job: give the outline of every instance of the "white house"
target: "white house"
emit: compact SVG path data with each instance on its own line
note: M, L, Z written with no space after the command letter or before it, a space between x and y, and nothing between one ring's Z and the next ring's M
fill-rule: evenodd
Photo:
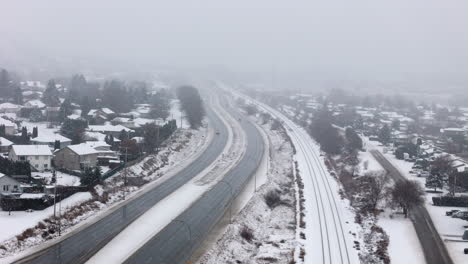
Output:
M49 146L45 145L13 145L9 153L9 158L14 161L28 161L32 167L38 171L42 171L51 169L51 162L53 156Z
M97 166L98 156L98 151L86 144L82 143L83 144L71 145L56 152L54 161L56 166L60 168L64 168L70 170L82 170L86 168L93 168Z
M2 195L7 194L16 193L20 193L22 192L21 183L12 178L0 173L0 192Z
M5 103L0 104L0 113L12 113L16 114L19 113L22 107L22 106L14 104L7 102Z
M39 134L38 137L33 138L31 139L31 143L35 145L47 145L51 148L54 148L55 144L55 140L60 142L60 149L65 147L71 145L72 140L59 134L48 134L50 135Z
M16 124L9 120L5 119L1 117L0 118L0 126L5 126L5 134L8 135L14 135L16 132L16 128L17 128Z
M1 137L0 138L0 153L9 152L10 149L13 144L14 143L5 138Z

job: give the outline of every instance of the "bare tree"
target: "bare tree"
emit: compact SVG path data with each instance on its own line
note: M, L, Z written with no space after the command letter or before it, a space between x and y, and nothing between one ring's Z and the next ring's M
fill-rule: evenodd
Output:
M397 181L393 187L391 188L390 193L393 205L400 207L403 211L406 219L411 209L418 205L422 205L424 201L424 194L425 194L423 189L417 181L407 180L403 180L401 181Z
M370 172L365 175L362 178L364 184L365 198L365 205L366 209L374 213L375 214L377 208L379 203L386 197L387 193L387 188L388 178L386 172Z

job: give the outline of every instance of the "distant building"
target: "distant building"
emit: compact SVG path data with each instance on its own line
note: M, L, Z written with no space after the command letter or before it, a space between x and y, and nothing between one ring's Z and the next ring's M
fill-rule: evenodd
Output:
M114 135L112 136L117 137L119 136L121 131L124 130L127 132L133 132L133 130L121 125L115 125L107 124L105 125L89 125L88 127L88 131L93 132L98 132L103 133L107 135Z
M9 120L5 119L1 117L0 118L0 126L5 126L5 134L8 135L12 135L16 134L17 126L15 123Z
M56 152L55 155L54 162L56 167L71 170L83 170L86 168L92 168L97 166L99 152L85 143L81 143L83 144L71 145L66 147Z
M50 149L47 145L13 145L10 150L9 154L9 158L14 161L28 161L33 169L38 171L42 171L51 169L51 163L53 155Z
M72 140L59 134L45 135L41 134L39 130L39 136L31 139L31 144L38 145L46 145L53 149L54 149L55 144L56 140L60 142L60 148L63 148L69 145L71 145Z
M7 195L15 193L20 193L22 192L21 183L12 178L1 173L0 174L0 193L3 195Z
M46 107L46 105L40 100L32 100L27 102L23 105L27 108L31 108L42 109Z
M14 143L5 138L1 137L0 138L0 153L4 153L9 152L11 147L13 144Z
M6 102L8 103L4 103L0 104L0 113L11 113L18 114L20 111L22 107L22 106L10 103Z

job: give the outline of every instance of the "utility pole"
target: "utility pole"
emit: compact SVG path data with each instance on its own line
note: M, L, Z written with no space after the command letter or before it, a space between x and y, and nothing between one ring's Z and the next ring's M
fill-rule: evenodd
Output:
M57 183L56 172L54 168L53 173L53 178L52 178L54 181L54 209L53 211L54 219L56 219L56 204L57 188Z
M128 147L125 147L125 155L124 172L124 182L123 197L124 201L126 198L125 194L126 194L127 177L127 169L126 165L127 167L128 157Z

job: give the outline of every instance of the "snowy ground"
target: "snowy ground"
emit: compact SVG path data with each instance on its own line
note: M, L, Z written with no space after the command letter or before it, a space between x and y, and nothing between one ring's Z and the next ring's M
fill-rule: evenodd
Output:
M2 227L0 230L0 241L6 240L14 236L19 234L26 229L34 226L40 221L53 215L53 207L55 206L51 206L41 211L35 211L30 213L23 211L15 211L11 212L11 216L7 211L0 211L0 226ZM91 194L88 192L81 192L73 195L62 201L61 204L57 204L57 211L60 206L62 211L66 211L70 207L92 198ZM2 252L0 248L0 255Z
M267 134L272 148L266 184L262 185L228 227L223 235L210 250L199 259L197 263L202 264L231 263L277 263L289 263L294 257L294 251L297 245L296 240L296 224L295 195L293 171L292 147L280 131L274 131L270 129L270 124L266 124L262 127ZM271 209L266 205L264 196L271 190L281 190L281 199L283 203ZM241 237L240 232L244 227L251 228L254 238L251 242L247 241Z
M468 224L468 222L464 220L449 217L445 215L445 212L453 209L464 210L464 208L446 207L434 206L432 203L432 197L443 195L442 193L440 194L427 193L425 205L438 232L445 243L452 259L456 263L464 263L468 261L468 257L463 253L463 249L468 247L468 242L455 242L455 240L460 240L465 228ZM414 163L396 159L392 153L385 153L384 155L406 178L420 182L423 187L425 184L425 178L414 175L409 173ZM383 153L384 153L383 148L379 142L371 141L367 141L366 144L369 149L376 149Z
M57 185L68 186L79 186L80 184L80 178L76 176L71 175L58 171L56 171L56 173ZM40 178L45 179L47 184L50 184L53 177L53 176L52 172L48 171L49 172L32 172L31 174L33 178Z

